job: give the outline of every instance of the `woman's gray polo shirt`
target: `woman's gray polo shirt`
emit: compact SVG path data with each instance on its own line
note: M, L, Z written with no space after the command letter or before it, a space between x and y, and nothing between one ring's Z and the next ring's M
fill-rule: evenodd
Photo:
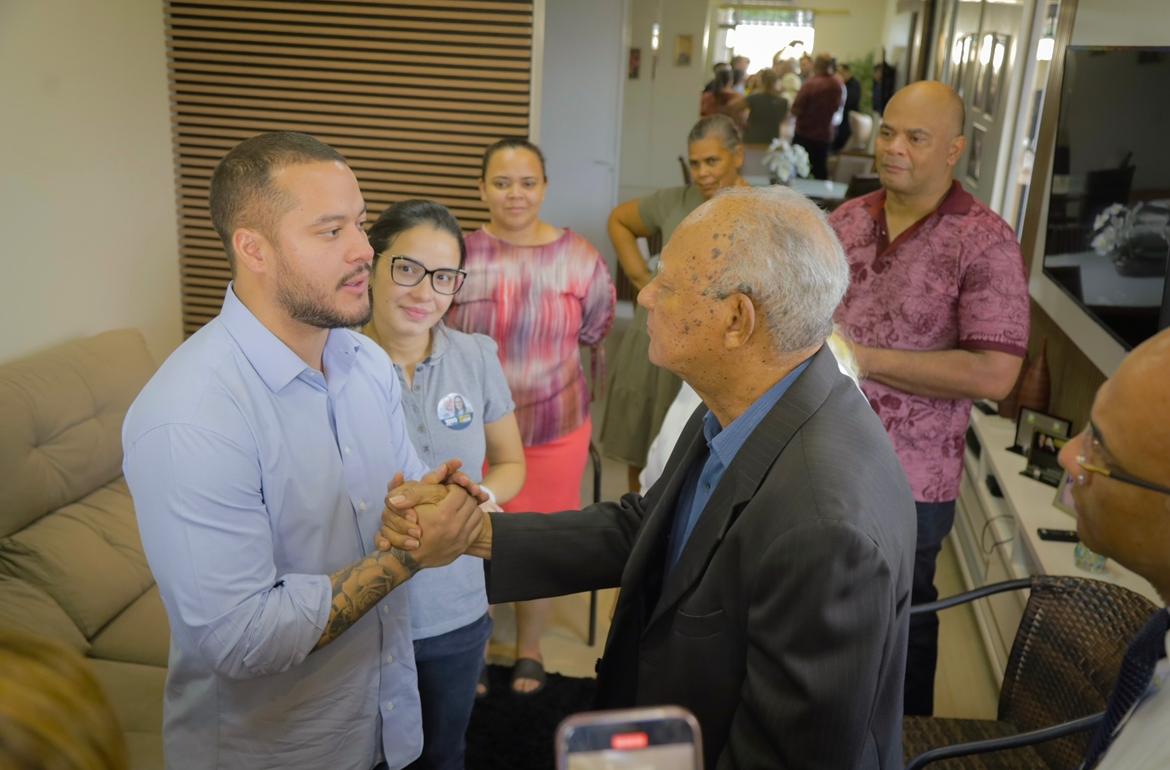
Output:
M433 327L432 354L417 366L409 389L398 364L393 365L402 386L404 415L411 441L424 464L431 468L448 459L460 459L463 471L476 482L481 481L486 449L485 424L496 422L514 411L514 405L497 353L497 344L486 335L458 332L440 323ZM466 626L484 616L487 606L482 560L464 555L446 567L420 571L407 584L411 602L412 637L417 640L432 637Z

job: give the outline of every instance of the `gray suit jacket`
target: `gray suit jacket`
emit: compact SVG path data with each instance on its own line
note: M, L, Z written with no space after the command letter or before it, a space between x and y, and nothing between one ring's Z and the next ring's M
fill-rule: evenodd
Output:
M901 768L902 695L915 538L915 511L910 489L884 429L859 390L841 372L825 346L744 444L713 493L675 567L664 578L664 566L676 499L685 477L704 447L700 407L682 434L660 481L646 494L560 514L494 514L493 557L487 568L490 600L499 603L621 585L622 591L598 671L599 706L609 708L676 703L693 711L701 722L707 768Z

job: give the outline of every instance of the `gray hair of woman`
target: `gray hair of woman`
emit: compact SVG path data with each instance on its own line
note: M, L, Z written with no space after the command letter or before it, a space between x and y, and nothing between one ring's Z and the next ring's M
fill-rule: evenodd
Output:
M703 139L712 138L717 139L725 150L733 152L743 144L742 135L734 120L723 114L714 114L702 118L694 124L687 136L687 145Z
M736 292L750 296L759 312L778 352L792 352L823 343L833 331L833 315L848 288L850 273L845 254L823 211L804 196L786 187L775 186L766 188L736 187L721 190L713 199L735 234L735 247L730 259L721 261L727 266L710 289L722 298Z

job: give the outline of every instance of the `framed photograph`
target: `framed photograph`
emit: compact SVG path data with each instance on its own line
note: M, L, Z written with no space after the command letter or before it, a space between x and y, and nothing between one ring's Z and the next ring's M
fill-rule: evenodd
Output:
M1052 503L1055 508L1071 516L1076 517L1075 505L1071 493L1071 482L1068 472L1064 471L1059 482L1056 494Z
M692 61L694 49L694 36L691 34L680 34L675 36L674 61L675 66L689 66Z
M972 127L972 132L970 145L968 149L968 155L966 173L967 178L973 185L978 184L980 173L982 150L985 129L977 125Z
M1058 458L1059 452L1068 439L1052 435L1038 429L1033 431L1030 445L1027 455L1027 466L1021 474L1051 486L1058 487L1063 473Z
M641 49L636 47L630 47L629 52L628 59L627 76L629 80L639 79L640 75Z
M1042 430L1051 435L1068 439L1071 434L1071 422L1061 418L1024 407L1020 409L1015 433L1014 444L1007 449L1023 456L1031 445L1032 433L1037 429Z

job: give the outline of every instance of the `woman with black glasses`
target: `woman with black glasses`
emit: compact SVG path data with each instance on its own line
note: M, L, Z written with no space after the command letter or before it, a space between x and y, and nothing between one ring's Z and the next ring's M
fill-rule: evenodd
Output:
M525 476L524 453L511 395L492 338L448 329L441 320L464 283L466 249L458 223L444 206L424 200L407 200L388 207L368 232L375 256L370 284L372 316L363 331L386 351L400 380L405 418L414 447L425 466L434 467L451 457L462 461L463 469L496 502L505 502L520 492ZM407 585L411 600L411 623L423 716L424 749L416 768L464 768L465 737L483 664L483 653L491 631L481 561L464 555L448 566L419 572Z

